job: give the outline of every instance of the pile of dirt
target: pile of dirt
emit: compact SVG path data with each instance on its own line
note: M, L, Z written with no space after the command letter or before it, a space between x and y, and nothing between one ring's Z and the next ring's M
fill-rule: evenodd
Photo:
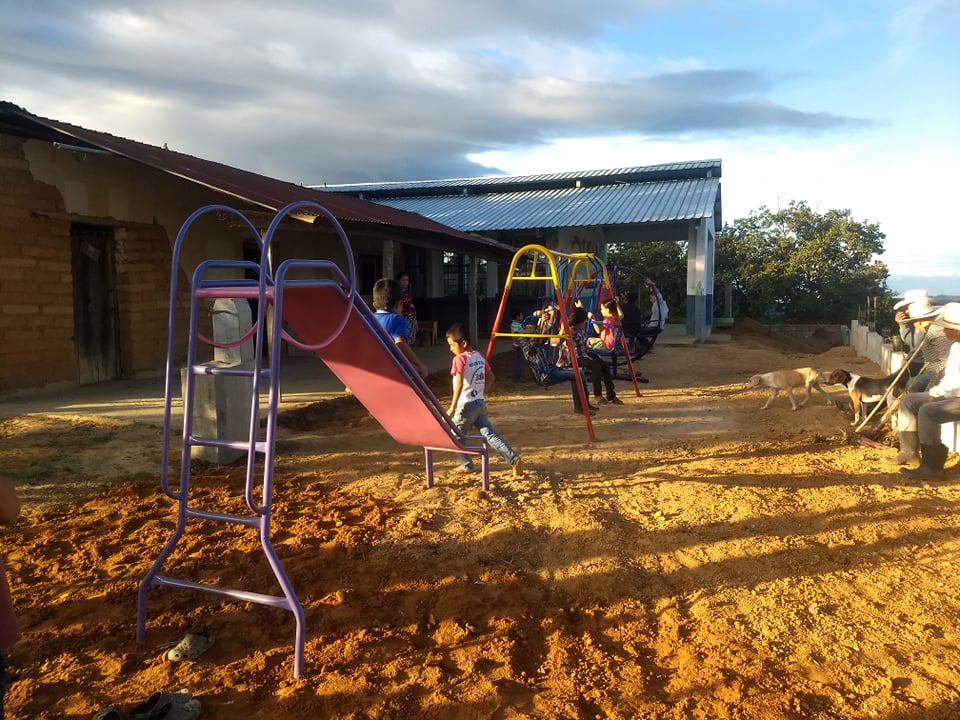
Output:
M176 505L158 491L158 429L64 418L19 417L0 422L0 461L28 498L25 518L3 534L3 548L25 637L7 658L17 677L8 694L8 719L88 718L105 704L128 708L152 692L187 687L201 700L205 719L344 718L532 718L712 720L719 718L948 718L960 716L960 483L954 455L945 481L914 483L881 460L894 452L857 444L847 417L817 394L795 413L783 396L761 413L766 391L744 391L743 382L753 373L806 365L878 375L877 368L842 346L817 355L768 347L761 338L743 335L724 343L658 347L636 365L651 380L636 397L629 383L617 383L624 406L603 406L594 421L598 442L589 442L582 418L572 412L568 387L542 388L509 380L511 356L496 358L499 381L488 403L495 428L524 455L526 478L514 480L505 462L492 457L492 490L482 493L478 476L459 475L454 457L439 457L435 489L425 491L422 449L397 446L352 398L301 411L281 423L271 539L305 611L305 674L293 679L294 619L286 611L185 589L149 589L146 641L134 642L138 586L175 526ZM171 577L264 593L280 592L254 532L194 520L163 569ZM243 468L207 467L192 478L191 504L224 512L243 512ZM201 627L214 631L216 643L195 661L170 663L164 646Z
M823 326L804 326L807 332L781 332L775 328L750 319L742 319L732 326L720 328L719 332L739 337L747 336L772 349L778 349L787 352L796 352L813 355L823 353L843 344L839 325Z

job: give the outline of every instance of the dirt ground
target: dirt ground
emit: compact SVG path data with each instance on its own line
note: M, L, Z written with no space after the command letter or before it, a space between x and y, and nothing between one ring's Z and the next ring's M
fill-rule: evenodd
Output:
M508 380L510 356L496 358L501 379L489 400L494 427L523 454L528 475L515 481L502 459L492 458L491 491L481 492L479 476L458 476L452 456L440 456L436 488L425 490L422 449L399 446L349 397L286 414L279 438L273 541L306 611L306 673L293 679L294 619L284 611L165 586L149 590L147 639L134 642L137 587L174 526L175 506L159 492L160 428L69 417L17 417L0 422L0 467L17 482L26 506L24 518L1 537L24 637L7 658L17 677L8 694L7 717L16 720L87 718L106 704L126 710L154 691L188 687L202 701L202 718L555 719L884 718L960 718L960 469L951 455L946 481L914 482L880 460L893 452L860 445L842 411L819 395L794 413L783 396L764 412L765 391L742 391L745 378L756 372L807 365L879 375L878 367L840 346L814 356L746 336L725 343L659 347L636 365L650 381L636 398L629 383L619 383L623 407L604 406L594 421L598 442L592 444L563 387L546 390ZM253 591L278 593L254 532L196 521L165 568L166 575ZM241 468L207 467L194 476L196 505L238 511ZM196 661L170 663L165 646L202 627L213 630L217 642ZM436 377L438 395L447 396L448 378Z

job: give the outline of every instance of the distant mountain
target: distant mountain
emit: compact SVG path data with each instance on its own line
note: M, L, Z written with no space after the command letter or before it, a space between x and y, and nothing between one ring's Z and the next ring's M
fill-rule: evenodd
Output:
M956 300L960 299L960 275L946 276L922 276L891 274L888 278L888 286L896 295L901 296L907 291L913 289L925 289L930 297L942 296L946 299Z

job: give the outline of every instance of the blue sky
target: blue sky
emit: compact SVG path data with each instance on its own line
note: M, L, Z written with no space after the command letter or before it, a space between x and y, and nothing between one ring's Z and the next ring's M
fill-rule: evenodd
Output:
M588 3L562 0L351 0L347 1L145 0L131 4L104 0L0 0L0 97L39 114L304 184L422 179L585 170L722 158L724 219L729 222L763 206L776 208L801 199L820 211L849 208L856 220L877 222L886 235L884 260L899 275L960 276L960 243L953 237L960 100L959 2L952 0L595 0Z

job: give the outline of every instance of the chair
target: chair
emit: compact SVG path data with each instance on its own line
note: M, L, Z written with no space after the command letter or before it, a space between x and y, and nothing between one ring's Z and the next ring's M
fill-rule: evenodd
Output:
M436 345L438 341L438 321L426 320L418 320L417 327L417 342L423 344Z

